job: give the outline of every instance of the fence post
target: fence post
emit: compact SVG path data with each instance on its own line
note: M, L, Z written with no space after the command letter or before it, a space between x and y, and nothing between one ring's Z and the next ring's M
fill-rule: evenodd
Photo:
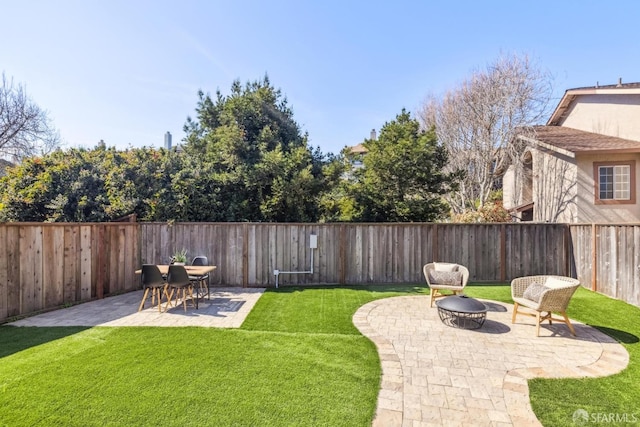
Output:
M596 224L592 222L592 276L591 291L597 291L597 235L597 231Z
M104 249L105 243L104 236L105 224L97 224L97 230L98 236L96 244L97 256L97 264L96 295L98 299L104 299L104 282L105 272Z
M433 224L433 237L432 246L433 258L433 262L437 262L438 260L438 228L437 224Z
M339 267L338 279L340 284L344 285L346 281L345 276L345 265L346 261L345 259L346 255L345 242L345 224L341 222L340 226L339 237L339 264L338 269Z
M248 273L249 269L248 260L248 223L243 223L243 242L242 259L242 263L243 269L242 267L243 281L243 287L246 288L248 287Z
M573 256L572 250L571 237L570 225L566 224L564 228L565 232L564 233L564 243L565 251L564 249L565 261L565 273L564 275L568 277L572 277L571 266L571 260Z
M506 228L505 224L502 224L500 230L500 281L505 283L506 279Z

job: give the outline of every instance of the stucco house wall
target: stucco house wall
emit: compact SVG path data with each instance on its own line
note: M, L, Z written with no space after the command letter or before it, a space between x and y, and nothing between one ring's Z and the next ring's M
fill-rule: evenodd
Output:
M562 122L562 126L595 133L632 140L640 140L640 104L638 104L638 95L624 94L592 94L592 95L580 95L569 109L567 116Z
M514 166L509 166L504 174L502 178L503 202L503 207L508 210L512 209L519 205L519 199L518 194L516 190L516 172Z
M578 168L574 158L542 148L532 150L533 162L533 183L534 221L539 222L569 223L577 221L578 186L576 182Z
M577 157L577 196L577 207L579 212L576 222L587 223L617 223L640 222L640 199L634 203L624 204L594 204L595 197L594 162L609 162L635 160L636 168L640 167L640 154L579 154ZM640 187L640 174L635 172L635 189L636 193Z

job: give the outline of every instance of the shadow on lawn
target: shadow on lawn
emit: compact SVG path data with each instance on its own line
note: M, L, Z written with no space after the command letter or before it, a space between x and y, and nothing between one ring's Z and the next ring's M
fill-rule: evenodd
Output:
M616 340L622 343L627 344L634 344L640 342L640 338L633 334L617 329L602 326L594 325L589 325L610 336Z
M6 325L0 327L0 359L10 355L45 343L63 338L80 332L90 328L88 327L19 327Z

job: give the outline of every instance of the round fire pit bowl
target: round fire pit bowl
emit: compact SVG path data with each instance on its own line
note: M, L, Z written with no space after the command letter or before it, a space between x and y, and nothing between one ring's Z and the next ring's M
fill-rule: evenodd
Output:
M473 298L463 295L453 295L436 302L440 319L447 326L464 329L478 329L482 326L486 318L487 308L483 303Z

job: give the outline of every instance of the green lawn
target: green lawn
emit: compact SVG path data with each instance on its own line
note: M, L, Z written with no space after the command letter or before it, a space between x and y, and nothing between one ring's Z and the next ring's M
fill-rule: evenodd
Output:
M67 426L193 425L240 426L369 426L373 416L379 384L380 368L374 345L357 331L351 321L352 314L362 305L377 298L429 292L423 287L368 286L359 288L327 287L301 289L287 288L265 292L240 330L225 330L202 328L31 328L0 327L0 426L62 425ZM573 425L571 414L580 407L591 413L601 412L636 413L640 396L640 343L640 309L581 289L575 295L569 308L569 316L597 326L619 339L631 353L631 364L623 373L607 378L583 380L535 380L530 382L532 405L543 424L549 426ZM510 302L508 286L468 286L466 292L472 296Z

